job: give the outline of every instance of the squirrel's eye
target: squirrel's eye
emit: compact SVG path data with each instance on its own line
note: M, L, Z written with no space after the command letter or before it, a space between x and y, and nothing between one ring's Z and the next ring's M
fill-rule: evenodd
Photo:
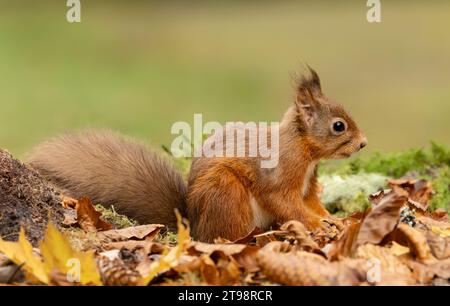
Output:
M332 128L335 133L340 133L344 131L345 131L346 127L345 123L343 121L339 120L338 120L333 123Z

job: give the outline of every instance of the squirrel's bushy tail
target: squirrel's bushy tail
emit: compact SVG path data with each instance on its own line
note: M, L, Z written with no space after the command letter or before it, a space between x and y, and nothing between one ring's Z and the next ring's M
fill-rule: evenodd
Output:
M174 211L177 207L183 214L185 209L186 193L186 185L180 173L176 171L166 159L149 150L145 145L110 131L85 131L78 133L70 133L44 142L36 147L29 156L28 160L31 166L63 190L67 196L78 198L85 196L90 197L94 202L108 206L113 205L118 212L137 220L140 224L153 223L162 223L172 229L176 228L176 219Z

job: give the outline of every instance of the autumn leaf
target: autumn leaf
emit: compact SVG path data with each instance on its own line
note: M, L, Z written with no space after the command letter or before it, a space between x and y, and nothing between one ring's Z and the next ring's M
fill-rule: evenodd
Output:
M406 203L407 197L407 193L403 190L395 187L372 208L369 208L363 216L361 221L347 225L340 239L334 242L329 253L331 259L336 260L343 256L352 256L358 247L367 243L374 244L378 244L395 229L400 221L400 208Z
M45 264L45 270L48 275L55 269L66 275L69 273L75 273L75 277L79 277L79 282L84 285L88 284L97 285L102 285L93 252L77 252L73 250L69 242L57 229L53 224L49 223L44 240L40 244L41 253Z
M450 237L445 237L445 238L430 231L427 231L426 234L427 242L434 256L439 259L445 259L450 257Z
M160 224L151 224L147 225L143 225L131 227L123 228L125 229L103 231L98 233L97 236L100 238L105 238L109 239L113 241L121 241L131 239L136 239L140 240L145 239L149 241L154 239L163 227L165 226Z
M442 237L447 238L445 237L450 237L450 227L446 229L442 229L442 228L436 226L432 226L431 229L432 232Z
M361 283L363 278L361 270L354 267L343 262L329 262L323 257L319 255L302 251L279 252L280 242L271 242L264 247L258 254L257 258L262 270L267 277L274 282L293 286L304 285L308 286L321 285L356 285ZM358 265L362 268L362 262Z
M402 223L397 228L393 235L397 242L401 244L405 244L409 248L411 253L416 256L418 260L423 262L432 259L431 251L426 239L425 235L421 232L411 227L406 224Z
M147 285L160 273L177 265L181 256L185 250L188 243L189 243L190 239L189 227L184 225L182 218L178 211L176 212L178 229L177 240L177 245L169 251L164 252L162 256L159 260L154 262L150 264L148 273L141 279L140 284L143 285Z
M400 256L406 254L410 252L410 249L407 247L401 245L394 241L392 242L392 246L389 248L392 254L396 256Z
M40 252L43 260L34 254L32 246L27 240L23 229L21 230L18 242L8 242L0 239L0 251L6 255L9 259L18 265L23 265L23 270L27 272L27 276L31 279L46 284L50 284L52 280L51 275L61 274L66 275L73 268L70 263L75 263L75 268L79 267L80 271L79 275L81 284L90 284L101 285L100 277L97 271L96 263L92 252L86 253L75 252L71 247L68 241L57 229L53 224L49 223L47 229L44 240L40 243Z
M288 221L280 227L280 230L285 231L290 235L296 240L296 247L300 250L304 250L310 252L316 253L320 255L324 255L319 246L309 235L305 227L301 222L297 221Z
M355 253L355 258L360 259L364 259L365 263L365 268L368 268L377 266L379 269L379 276L372 279L372 283L378 285L412 285L416 282L410 270L392 251L392 249L371 244L366 244L358 247Z
M379 204L374 207L364 219L361 223L355 242L355 248L360 245L367 243L378 244L390 233L393 231L400 221L400 208L405 204L407 197L407 193L401 189L393 188L393 190L379 202Z
M152 254L159 254L164 252L167 248L165 245L155 242L147 240L129 240L125 241L122 241L107 243L102 246L106 250L123 249L127 249L131 251L135 250L140 249L147 255Z
M0 238L0 252L4 253L7 257L17 265L23 265L22 268L26 273L29 279L36 280L42 283L47 284L49 283L49 279L44 264L40 258L34 254L32 246L27 240L23 228L21 228L18 242L13 242L5 241Z
M77 219L78 223L82 229L87 231L94 232L98 230L108 230L112 229L112 225L110 223L106 222L101 219L101 213L95 210L95 208L89 198L84 197L79 200L76 204Z
M427 213L424 215L428 216L433 219L438 221L447 222L447 224L449 220L448 217L448 213L444 209L440 208L432 212Z
M389 185L393 188L401 188L408 192L408 201L410 205L419 210L423 212L427 211L429 200L434 191L433 190L430 182L422 179L421 180L405 178L399 179L393 179L389 180Z
M242 244L212 244L200 242L195 241L190 243L188 247L188 253L191 255L208 254L208 255L214 252L218 251L222 252L226 255L234 255L239 253L243 251L248 245Z

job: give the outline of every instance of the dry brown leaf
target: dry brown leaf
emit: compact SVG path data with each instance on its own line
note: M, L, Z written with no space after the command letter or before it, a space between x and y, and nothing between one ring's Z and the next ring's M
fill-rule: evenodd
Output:
M226 256L224 253L216 252L211 255L204 254L199 257L199 268L200 274L207 284L214 285L232 285L236 283L241 280L242 273L241 272L236 261L230 256Z
M256 235L261 234L263 231L257 227L256 226L253 230L246 235L233 241L232 243L237 244L247 244L254 240Z
M362 222L356 222L346 226L340 239L334 242L327 256L332 260L337 260L341 257L347 257L352 256L358 247L367 243L378 244L396 228L400 220L400 208L406 203L406 193L404 190L394 187L388 194L381 199L377 205L367 210L361 218Z
M220 284L223 285L232 285L237 283L241 278L242 273L240 271L238 263L231 257L225 258L227 257L222 257L218 259L217 266L219 270L220 280Z
M424 215L438 221L446 222L448 223L449 221L448 214L444 209L440 208L438 209L437 209L433 212L428 212Z
M220 274L219 276L219 271L214 262L209 256L208 254L203 254L200 258L200 273L202 277L208 284L217 285L219 284Z
M357 258L366 260L367 265L371 265L371 268L377 269L379 266L379 275L377 280L375 277L373 283L377 285L414 285L416 282L410 270L397 256L392 253L391 249L388 248L370 244L366 244L358 247L355 253L355 257Z
M101 238L105 238L109 239L113 241L120 241L132 239L136 239L140 240L144 239L149 240L153 240L162 228L164 228L164 225L158 224L150 224L148 225L142 225L116 230L111 230L100 232L96 235Z
M400 219L400 208L406 203L407 195L404 190L394 187L391 192L382 199L367 215L361 223L354 245L355 248L366 243L377 244L381 243L384 238L393 231L398 224Z
M421 179L419 180L415 179L403 178L401 179L393 179L389 180L389 185L393 188L401 188L407 192L408 192L408 202L414 207L424 212L427 210L429 200L434 191L432 190L431 182Z
M236 261L240 267L242 267L248 272L257 272L259 269L256 259L257 254L260 249L260 247L256 246L248 246L239 253L236 254L232 256Z
M257 256L258 262L264 274L272 281L286 285L308 285L359 285L363 280L363 276L358 269L343 262L329 262L319 255L302 251L296 251L285 253L279 252L281 242L271 242L262 249Z
M172 268L175 271L179 273L190 272L199 270L200 266L200 257L197 256L183 255L179 258L179 261L177 265Z
M432 230L433 227L436 227L444 231L450 229L450 225L448 222L437 220L434 219L426 216L418 216L416 219L418 223L424 227L429 230Z
M95 210L95 208L89 198L84 197L79 200L76 204L77 219L78 223L83 230L91 232L95 232L99 230L109 230L113 228L111 224L101 219L101 213Z
M63 226L68 227L78 226L77 215L75 210L71 209L65 209L64 212L64 219L62 223Z
M199 242L192 242L188 248L188 254L192 256L198 256L204 254L211 256L214 254L222 254L225 256L233 257L234 260L236 260L237 264L249 271L258 271L258 266L256 262L256 254L260 248L256 246L241 244L210 244Z
M135 251L137 249L142 249L146 255L155 254L162 254L167 248L166 246L160 243L155 242L148 240L129 240L125 241L122 241L107 243L102 246L106 250L122 249L123 248L127 249L131 251Z
M298 250L303 250L308 252L312 252L320 255L324 255L318 244L311 238L308 232L305 227L301 222L294 220L284 223L280 228L280 230L287 233L283 236L292 236L293 239L295 239Z
M186 221L185 223L178 211L176 211L177 223L177 245L173 247L168 251L163 253L162 255L158 255L159 259L148 264L148 258L139 264L142 266L139 271L143 277L140 282L141 285L147 285L159 274L172 269L178 265L191 240L189 227Z
M434 278L450 279L450 258L443 260L438 260L426 263L424 263L417 261L411 256L399 257L411 270L415 279L421 284L430 284Z
M410 249L407 247L401 245L394 241L393 241L391 246L389 249L392 254L396 256L399 256L410 253Z
M369 195L369 199L372 204L374 205L378 205L378 204L384 197L386 195L391 192L391 189L383 189L385 190L380 190L374 193Z
M423 262L433 259L430 248L428 245L427 240L423 233L403 223L398 226L396 230L393 234L393 239L397 242L408 247L410 250L411 254L415 256L419 261Z
M445 238L450 237L450 227L446 229L442 229L442 228L436 226L432 226L431 229L432 232L440 236Z
M450 279L450 258L448 258L444 260L440 260L430 265L429 266L430 269L432 269L433 273L438 277L445 279Z
M426 236L427 242L434 256L439 259L445 259L450 257L450 237L442 237L436 234L431 231L427 231Z
M196 241L192 241L188 247L188 251L189 255L211 254L217 251L223 252L225 255L229 256L237 254L243 251L249 245L241 244L210 244Z
M64 196L62 196L62 200L61 202L63 207L67 209L75 209L78 202L79 201L75 199L70 197Z
M347 257L351 256L354 250L355 243L359 230L361 223L353 223L345 228L343 233L340 239L332 243L331 248L327 256L332 260L338 260L342 257Z

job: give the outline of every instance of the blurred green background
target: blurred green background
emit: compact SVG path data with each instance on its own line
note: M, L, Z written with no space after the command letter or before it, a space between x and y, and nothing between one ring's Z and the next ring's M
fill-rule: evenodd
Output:
M386 152L427 145L430 140L450 144L450 1L382 1L382 23L371 24L366 21L366 1L280 1L184 1L167 3L150 1L82 1L81 24L67 23L65 1L0 1L0 147L6 148L19 157L42 139L69 129L88 127L108 127L143 139L155 145L170 144L173 137L170 133L171 124L180 120L192 122L194 113L202 113L207 121L255 121L278 120L293 98L291 74L307 62L319 72L325 93L345 105L367 135L370 143L365 153L376 150Z

